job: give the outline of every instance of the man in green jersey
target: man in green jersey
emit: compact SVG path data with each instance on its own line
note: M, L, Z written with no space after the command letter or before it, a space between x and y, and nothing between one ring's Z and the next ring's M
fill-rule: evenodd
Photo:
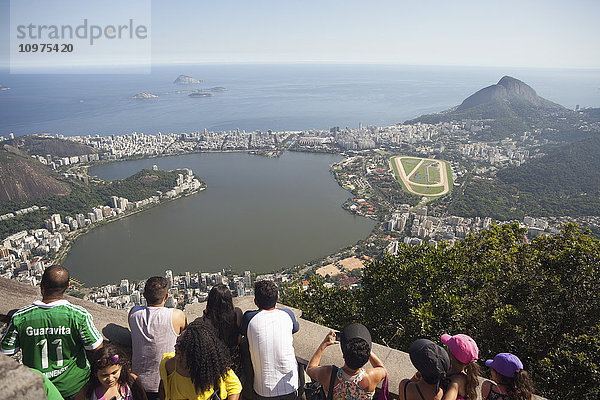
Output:
M88 380L90 369L85 352L102 347L103 339L93 323L91 314L81 306L74 305L63 298L65 290L69 287L69 272L61 266L55 265L47 268L42 276L41 287L42 300L20 309L14 313L6 332L1 341L2 354L11 355L21 349L23 362L26 366L40 371L55 385L65 399L75 395Z

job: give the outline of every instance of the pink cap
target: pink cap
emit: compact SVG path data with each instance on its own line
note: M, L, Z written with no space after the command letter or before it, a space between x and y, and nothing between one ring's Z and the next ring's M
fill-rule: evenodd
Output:
M452 355L459 361L464 364L465 364L478 359L479 351L477 345L473 339L467 335L459 334L452 336L448 334L445 334L441 336L441 342L447 345Z

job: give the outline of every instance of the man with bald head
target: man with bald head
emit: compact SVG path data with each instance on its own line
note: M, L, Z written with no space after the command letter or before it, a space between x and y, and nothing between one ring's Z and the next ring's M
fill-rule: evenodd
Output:
M69 272L61 265L53 265L45 269L40 286L42 300L22 308L13 314L11 321L1 341L2 354L11 355L22 349L23 364L39 371L52 381L65 399L72 398L89 379L90 368L85 351L100 348L104 340L94 325L91 314L81 306L77 306L64 299L64 294L69 285Z

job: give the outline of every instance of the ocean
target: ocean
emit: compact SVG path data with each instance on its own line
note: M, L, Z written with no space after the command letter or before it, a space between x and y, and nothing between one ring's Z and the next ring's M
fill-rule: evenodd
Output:
M36 133L55 133L67 136L124 134L141 131L147 134L193 132L205 129L216 131L240 129L246 131L327 129L333 126L390 125L428 113L438 112L461 103L463 99L481 88L496 83L503 75L510 75L532 86L541 96L570 108L600 105L600 70L568 69L535 69L376 65L295 64L263 65L234 64L230 65L174 65L153 67L150 75L75 74L71 75L14 75L0 69L0 85L12 88L0 92L0 135L5 136L12 132L17 136ZM174 93L181 90L205 89L217 86L226 87L226 91L214 93L212 97L192 98L186 93ZM177 85L172 82L181 74L188 75L204 81L197 85ZM146 100L131 98L141 92L156 94L159 98Z

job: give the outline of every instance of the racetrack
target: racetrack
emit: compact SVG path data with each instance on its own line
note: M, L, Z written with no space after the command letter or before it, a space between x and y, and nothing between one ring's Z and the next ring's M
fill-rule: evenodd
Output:
M445 195L450 191L449 179L445 161L427 158L421 158L418 164L412 168L409 174L407 175L404 169L402 162L403 159L417 159L418 157L397 156L390 159L392 166L392 170L397 171L397 176L402 182L404 187L409 193L420 196L433 197L437 197ZM427 165L426 169L431 168L436 168L438 169L440 181L435 183L420 183L414 181L416 174L424 163L434 163L438 166ZM418 187L423 189L432 188L444 188L440 193L430 194L419 193L413 189Z

